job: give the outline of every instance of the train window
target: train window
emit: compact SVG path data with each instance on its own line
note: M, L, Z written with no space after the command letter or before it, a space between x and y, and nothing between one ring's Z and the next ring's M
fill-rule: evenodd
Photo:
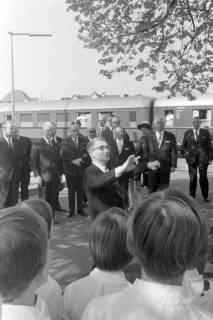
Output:
M50 120L50 114L48 113L38 113L37 118L38 122L38 126L40 127L44 124L43 123Z
M83 128L91 126L92 122L91 121L92 117L91 119L91 113L83 112L78 112L76 115L76 120L80 120L81 124L81 127L85 127Z
M12 121L12 115L8 114L10 115L4 115L4 120L7 121Z
M57 127L65 127L70 126L70 115L66 113L56 113L56 121Z
M32 127L33 125L32 118L32 114L21 114L20 117L20 126L23 127Z
M168 127L173 127L174 117L174 110L165 110L165 119L166 121L165 126Z
M200 118L202 122L202 126L211 126L211 110L203 109L195 109L197 110L193 110L193 117L198 117Z
M129 127L132 128L136 128L136 111L129 111Z

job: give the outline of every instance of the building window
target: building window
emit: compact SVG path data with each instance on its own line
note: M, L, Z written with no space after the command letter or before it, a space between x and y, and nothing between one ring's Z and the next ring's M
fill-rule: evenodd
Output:
M64 113L56 113L56 123L57 127L66 127L70 126L70 114Z
M129 111L129 127L132 128L136 128L136 111Z
M202 126L211 126L211 110L203 109L197 109L193 110L193 117L197 117L201 119L201 122Z
M80 112L76 114L76 120L80 120L81 124L81 127L85 127L83 128L91 126L92 122L91 121L91 113L84 112Z
M38 116L38 125L40 128L43 124L44 123L50 120L50 114L48 113L39 113Z
M174 123L174 110L165 110L165 121L166 119L165 126L168 127L173 127Z
M4 115L4 121L12 121L12 115L10 114L8 115Z
M33 127L32 118L32 114L21 114L20 117L20 126L23 127Z

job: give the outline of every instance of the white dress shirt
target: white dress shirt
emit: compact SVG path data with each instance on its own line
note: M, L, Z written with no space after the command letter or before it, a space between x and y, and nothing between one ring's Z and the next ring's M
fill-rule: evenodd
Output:
M199 136L200 129L195 130L197 129L193 129L193 133L194 133L195 140L197 140ZM197 138L196 135L196 130L197 132Z
M188 291L181 286L159 284L159 283L145 281L137 279L132 286L127 288L122 292L116 293L109 296L94 299L87 307L82 317L82 320L140 320L208 320L213 319L213 314L206 311L199 306L193 303L193 298Z
M64 305L63 320L80 320L83 313L85 309L89 303L93 298L102 296L117 292L122 290L130 285L127 281L123 272L111 272L103 271L97 268L96 268L91 271L89 275L72 283L65 288L63 299Z
M161 146L164 134L164 131L158 132L157 130L156 133L156 137L160 148L160 146Z
M47 307L44 301L38 295L37 301L35 306L16 305L8 304L2 304L2 313L1 320L51 320L50 316L49 318Z
M122 150L123 146L123 139L116 139L116 142L119 155L120 154Z
M46 283L39 288L38 289L36 293L45 301L49 311L49 314L51 318L51 320L59 320L61 319L62 311L62 294L61 289L58 283L50 276L48 276L48 279Z

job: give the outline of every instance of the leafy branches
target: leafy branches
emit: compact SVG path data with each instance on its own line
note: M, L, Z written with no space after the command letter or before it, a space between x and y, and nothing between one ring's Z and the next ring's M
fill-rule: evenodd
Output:
M84 43L86 47L96 49L100 54L99 64L104 67L99 72L110 79L115 72L127 72L134 75L139 82L146 77L156 78L159 70L163 71L165 80L160 81L154 89L159 92L169 91L171 96L179 93L192 98L195 91L204 93L213 81L213 0L98 0L67 0L67 10L75 11L75 18L79 25L79 37Z

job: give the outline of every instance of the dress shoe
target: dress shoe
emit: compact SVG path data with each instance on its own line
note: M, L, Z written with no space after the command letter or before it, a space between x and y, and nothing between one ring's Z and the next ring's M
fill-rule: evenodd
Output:
M53 223L53 225L57 225L58 223L59 222L54 220Z
M67 211L59 206L57 206L55 210L61 212L65 212Z
M211 201L209 199L205 198L204 197L204 202L209 203Z
M74 214L73 212L69 212L66 216L68 217L66 218L70 218L75 215Z
M87 215L83 209L79 211L78 210L78 215L80 215L84 217L87 217Z

